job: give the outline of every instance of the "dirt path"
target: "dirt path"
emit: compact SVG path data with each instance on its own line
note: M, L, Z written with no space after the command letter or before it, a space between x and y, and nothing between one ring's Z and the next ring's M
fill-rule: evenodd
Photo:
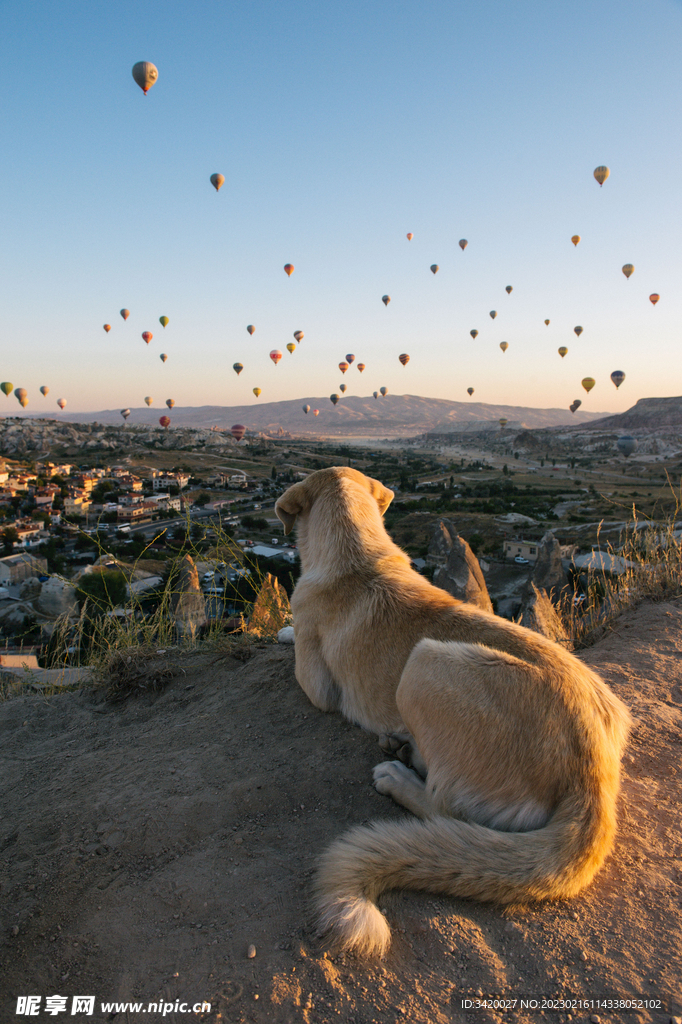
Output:
M176 1000L212 1003L199 1020L371 1024L507 1021L649 1021L661 1024L682 1011L682 792L682 602L643 607L620 620L613 632L584 654L632 709L639 722L626 758L620 834L614 856L585 895L570 902L510 910L416 893L391 893L381 900L394 931L393 947L383 963L328 956L316 940L308 900L316 857L347 825L404 814L370 787L371 767L382 758L374 739L340 719L314 710L294 681L292 648L261 645L247 662L204 655L179 659L167 690L113 707L97 692L22 697L0 705L0 932L1 1022L30 1019L16 1014L17 996L42 995L38 1020L138 1022L197 1020L197 1016L175 1011ZM630 1014L594 1006L550 1011L521 1009L519 999L664 999L663 1006ZM512 1011L462 1009L461 1001L482 996L518 1000ZM101 1002L172 1003L172 1013L101 1010ZM94 1014L71 1014L73 995L96 995ZM46 1014L45 996L68 996L64 1013Z

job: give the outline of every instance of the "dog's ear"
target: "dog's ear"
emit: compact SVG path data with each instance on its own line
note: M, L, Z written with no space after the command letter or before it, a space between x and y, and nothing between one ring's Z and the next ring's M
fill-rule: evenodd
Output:
M370 492L377 502L381 515L383 516L394 497L394 492L385 486L380 482L371 478L367 478L368 480Z
M288 535L294 527L297 515L308 507L309 501L305 486L305 481L292 485L275 503L275 513L284 525L284 534Z

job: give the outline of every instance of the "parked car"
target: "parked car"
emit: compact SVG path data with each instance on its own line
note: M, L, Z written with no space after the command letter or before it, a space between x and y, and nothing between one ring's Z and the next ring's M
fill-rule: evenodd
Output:
M522 565L526 565L530 564L528 559L527 559L520 555L517 555L514 560L516 564Z

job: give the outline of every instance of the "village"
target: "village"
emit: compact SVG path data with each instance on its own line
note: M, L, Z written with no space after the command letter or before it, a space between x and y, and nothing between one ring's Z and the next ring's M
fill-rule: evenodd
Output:
M27 423L24 431L9 425L13 442L25 438L42 452L15 452L0 464L0 669L10 671L20 667L81 666L88 653L75 637L86 599L104 614L149 622L172 589L173 627L180 638L202 636L207 629L234 629L250 611L264 577L271 573L289 595L300 571L295 543L284 537L273 504L286 487L324 465L349 464L383 481L396 495L384 518L391 537L411 555L413 567L456 596L465 597L475 583L474 561L497 613L512 619L529 615L535 587L557 595L578 615L590 596L590 573L615 578L632 566L621 550L636 495L648 511L640 526L650 522L666 493L653 465L646 482L641 478L642 463L624 468L608 458L601 466L566 456L560 440L545 435L542 454L529 431L507 441L487 435L429 435L368 445L251 435L238 444L220 431L182 431L176 448L152 449L149 429L99 431L97 446L111 445L110 457L91 449L93 428L72 424L52 428ZM44 453L50 447L63 455L48 459ZM53 640L56 625L62 642ZM653 490L638 492L644 482Z

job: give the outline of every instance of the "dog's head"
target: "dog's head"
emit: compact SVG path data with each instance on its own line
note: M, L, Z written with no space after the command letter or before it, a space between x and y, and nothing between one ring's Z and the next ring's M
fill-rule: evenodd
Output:
M275 512L284 525L284 532L287 536L294 527L298 516L310 511L316 501L323 497L335 495L341 496L342 489L359 487L375 499L380 515L384 514L394 496L394 492L387 488L380 482L368 477L354 469L343 467L331 467L311 473L306 479L290 487L276 502Z

